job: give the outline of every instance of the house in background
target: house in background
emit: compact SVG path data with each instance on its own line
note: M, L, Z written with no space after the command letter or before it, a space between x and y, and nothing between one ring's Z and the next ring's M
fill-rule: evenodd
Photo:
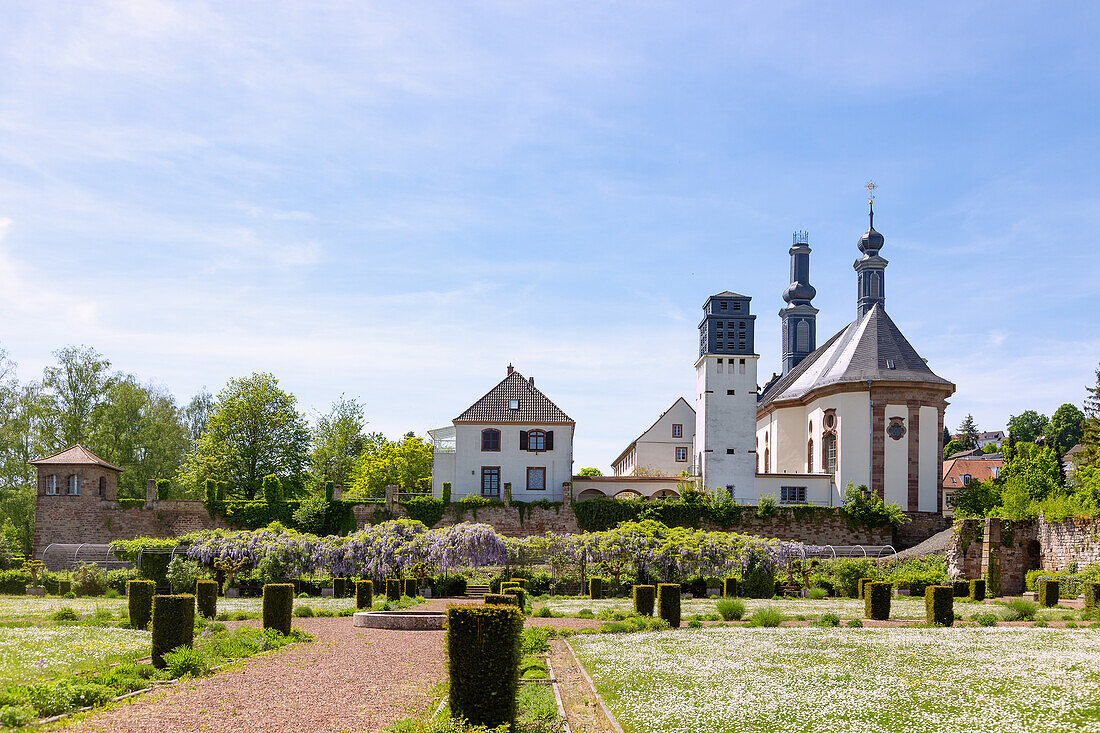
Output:
M990 445L1000 446L1006 439L1006 434L1002 431L994 431L990 432L982 432L978 434L977 445L980 449Z
M985 482L998 477L1004 464L1003 453L983 454L979 452L975 455L973 451L966 454L956 454L943 462L943 481L942 485L943 511L944 516L954 516L954 492L975 482Z
M685 471L692 473L691 453L695 432L696 414L694 409L682 396L659 417L657 421L630 444L615 460L612 467L615 476L649 475L678 476Z
M563 501L563 485L571 480L574 421L535 387L534 378L526 379L509 364L505 378L455 419L451 426L428 431L434 444L433 495L442 497L443 483L451 483L451 500L456 501L470 495L504 500L509 490L513 499L524 501L546 500Z

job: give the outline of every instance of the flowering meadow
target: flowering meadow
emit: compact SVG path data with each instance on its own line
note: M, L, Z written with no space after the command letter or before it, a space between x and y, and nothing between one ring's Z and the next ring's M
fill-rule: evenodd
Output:
M95 668L117 661L142 658L150 653L150 632L131 629L100 627L55 626L42 628L0 628L0 687L12 683L25 683L30 680Z
M768 629L737 627L690 629L661 633L579 636L570 641L609 706L625 729L634 733L680 733L738 731L809 733L944 733L1100 731L1100 634L1090 630L961 627L955 628L829 629L806 627Z

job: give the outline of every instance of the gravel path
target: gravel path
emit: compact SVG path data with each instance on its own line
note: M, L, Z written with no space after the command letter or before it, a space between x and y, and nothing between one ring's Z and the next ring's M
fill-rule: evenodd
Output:
M317 637L313 643L296 644L243 662L239 668L207 678L176 684L164 692L154 692L65 728L71 731L106 733L158 733L180 731L271 733L313 733L349 731L378 731L394 720L421 712L428 706L431 687L445 679L443 632L400 632L352 627L350 618L295 619L295 625Z

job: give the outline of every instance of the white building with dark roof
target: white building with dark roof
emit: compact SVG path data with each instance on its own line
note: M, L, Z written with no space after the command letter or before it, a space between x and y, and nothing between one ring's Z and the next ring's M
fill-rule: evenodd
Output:
M469 494L502 500L509 492L513 499L523 501L545 500L562 501L563 485L571 480L574 421L535 386L534 378L526 379L509 365L506 378L452 421L452 426L429 431L435 447L433 471L433 494L441 498L444 483L451 484L451 499L456 502Z
M695 431L696 415L695 409L681 396L646 430L627 446L612 463L614 476L676 476L692 470L692 449Z

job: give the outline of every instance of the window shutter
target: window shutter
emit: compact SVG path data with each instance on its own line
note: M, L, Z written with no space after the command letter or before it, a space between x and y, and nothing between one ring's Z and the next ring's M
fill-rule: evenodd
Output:
M554 446L553 445L553 430L547 431L546 436L546 441L545 443L547 451L553 450Z
M520 431L520 450L528 450L528 435L527 431Z

